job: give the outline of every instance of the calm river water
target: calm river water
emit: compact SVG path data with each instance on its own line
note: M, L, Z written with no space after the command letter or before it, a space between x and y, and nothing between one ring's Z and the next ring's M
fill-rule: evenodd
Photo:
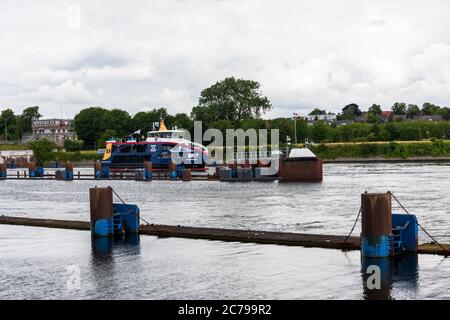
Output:
M359 252L343 252L335 250L168 238L164 239L146 236L114 244L103 241L92 242L88 232L0 225L0 298L51 299L59 298L76 299L282 299L368 299L375 298L416 299L427 298L450 299L450 260L437 256L410 256L395 263L361 260ZM125 181L0 181L0 214L6 215L81 220L89 220L89 187L111 185L126 202L139 205L142 217L153 223L199 226L287 231L346 235L351 228L360 205L360 194L366 190L370 192L393 191L411 213L417 214L419 222L442 242L450 243L450 226L448 210L450 182L450 164L328 164L324 166L324 179L323 183L283 184L275 182L229 183L194 181L189 183L164 181L143 182ZM366 266L377 263L382 269L382 290L368 290L364 284ZM74 287L70 283L79 272L80 283ZM420 242L431 241L421 231ZM354 234L359 234L359 223ZM395 205L395 212L402 212Z

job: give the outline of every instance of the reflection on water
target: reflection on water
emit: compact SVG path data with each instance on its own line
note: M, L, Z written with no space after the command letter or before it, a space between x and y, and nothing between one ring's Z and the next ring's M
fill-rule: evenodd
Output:
M361 257L361 272L363 288L363 298L367 300L393 300L392 291L395 286L400 284L409 291L409 295L416 296L418 289L418 254L408 254L404 256L395 257L394 259L388 258L373 258ZM372 266L378 266L380 271L380 289L370 288L370 283L372 283L374 272L369 268Z
M123 248L126 248L127 253L135 255L140 253L140 234L126 234L118 236L116 235L113 237L103 237L91 238L92 252L93 260L101 259L100 260L108 259L112 257L112 252L114 247L119 245Z
M93 262L107 260L111 259L112 257L113 239L109 237L100 237L98 238L93 238L91 239L92 249L92 258Z
M450 260L435 255L420 255L420 269L414 255L394 262L361 260L360 252L296 247L174 238L159 238L150 236L132 237L128 239L97 239L92 242L90 232L0 225L0 299L249 299L368 299L381 298L404 299L450 299L449 285ZM369 291L364 286L362 270L367 270L368 265L379 263L382 273L384 290L380 293ZM67 290L67 266L78 266L81 271L81 288L77 290Z
M90 266L91 268L91 272L94 278L95 288L96 292L120 292L122 284L121 282L117 280L121 273L128 270L128 272L132 273L136 270L130 268L117 258L117 254L113 251L118 250L119 257L124 255L132 257L140 254L140 234L126 234L125 236L103 237L91 238L92 253Z

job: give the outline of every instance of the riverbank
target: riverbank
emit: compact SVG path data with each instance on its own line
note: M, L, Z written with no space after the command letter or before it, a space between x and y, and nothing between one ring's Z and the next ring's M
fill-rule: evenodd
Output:
M340 157L342 158L330 159L324 159L323 162L324 164L355 163L414 163L419 163L421 162L426 163L437 162L450 163L450 157L421 157L399 158L373 157L361 158L352 158Z
M384 162L419 161L446 161L450 160L450 142L442 140L435 140L431 141L399 142L379 142L357 143L322 144L311 146L311 150L317 155L326 161L345 162L373 162L380 161Z
M64 151L59 151L54 153L54 157L55 161L62 163L65 162L70 161L74 163L75 165L88 163L92 165L93 162L101 159L101 157L96 150L87 150L85 151L72 152Z

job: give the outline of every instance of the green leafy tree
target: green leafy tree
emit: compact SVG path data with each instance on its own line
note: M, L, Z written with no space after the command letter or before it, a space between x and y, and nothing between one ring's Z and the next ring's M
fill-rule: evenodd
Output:
M249 129L254 129L256 130L261 129L265 129L266 127L266 122L268 121L261 119L248 119L240 122L238 127L244 130L245 131Z
M297 141L300 143L302 143L306 140L305 139L310 137L310 131L308 125L307 120L303 118L299 118L301 119L296 119L297 133Z
M367 116L367 122L372 123L379 123L381 120L381 116L377 114L372 113L368 113Z
M103 114L101 119L103 128L112 130L116 132L119 136L123 137L129 135L132 131L132 119L128 112L124 110L118 109L113 109L111 110L107 110Z
M214 111L213 113L209 107L201 106L195 106L194 108L193 106L191 113L191 117L196 121L201 121L203 126L204 131L205 130L209 128L216 128L211 124L214 122L220 120L217 115L215 115Z
M351 124L337 127L336 129L337 133L336 138L337 141L345 142L352 141L367 141L369 136L372 131L372 125L367 123L353 123Z
M357 104L353 103L352 104L346 105L342 110L342 118L348 120L354 120L356 117L361 116L362 113Z
M399 137L399 131L398 126L400 123L393 122L389 122L384 126L391 140L397 140Z
M198 105L192 109L191 115L193 119L202 121L209 125L213 122L221 119L234 122L244 120L251 118L259 118L262 114L271 109L272 105L268 98L262 95L259 83L251 80L237 79L230 77L216 83L210 87L203 90L200 96Z
M141 130L144 134L149 131L153 130L152 126L154 122L159 122L161 117L165 120L168 116L167 108L155 108L150 111L143 111L136 114L134 116L132 119L132 123L133 131Z
M30 146L33 151L34 156L38 162L38 163L43 164L50 161L54 160L54 150L58 148L58 146L53 142L45 138L30 143Z
M417 105L413 104L408 104L406 112L408 118L412 118L416 116L419 116L421 113L420 109Z
M226 136L226 130L229 129L234 129L234 127L231 121L224 119L220 119L222 120L218 120L212 123L212 127L221 131L223 135L224 140Z
M324 142L328 137L331 127L324 123L324 121L319 121L315 122L312 128L312 132L311 133L313 141L318 142Z
M427 102L422 105L421 113L424 115L436 115L440 108L439 106Z
M392 106L391 110L392 110L394 115L405 115L407 112L407 105L405 103L397 102Z
M17 125L17 119L15 115L13 110L9 109L6 109L1 112L0 117L0 135L3 136L3 139L7 139L11 141L14 140L18 140L19 138L18 130Z
M177 127L179 129L183 129L187 130L192 133L193 129L193 121L187 114L183 113L178 113L173 116L168 117L167 121L167 125L171 128L173 127Z
M441 115L442 116L444 120L449 120L450 118L450 109L447 107L443 107L439 109L436 113L437 115Z
M407 122L402 122L397 124L398 138L400 140L421 140L422 138L422 131L419 123L418 123L414 121L409 121Z
M310 115L325 115L326 113L326 111L324 110L318 109L320 108L316 108L312 110L309 114Z
M382 110L380 105L376 104L374 104L369 108L368 113L380 116L382 114Z
M33 107L29 107L23 110L23 111L21 115L17 117L17 125L20 138L25 133L31 133L32 131L32 120L41 118L43 116L39 113L39 109L38 105Z
M76 140L68 139L64 141L64 148L68 151L72 152L76 151L80 151L82 149L84 142L81 140Z
M369 108L368 112L367 117L368 122L372 123L376 123L380 122L382 113L381 106L376 104L374 104Z
M116 139L118 139L119 138L116 131L110 129L106 129L108 130L103 131L97 141L97 147L101 148L106 146L105 145L106 141L113 138Z
M293 120L290 118L276 118L271 121L268 125L268 129L278 129L279 131L279 138L281 143L286 143L286 139L288 136L291 138L291 142L293 143L295 142L294 135L294 127Z
M74 127L76 131L79 138L84 141L86 145L94 146L96 142L100 137L102 132L103 132L107 129L104 122L105 118L105 114L109 111L105 109L100 107L92 107L81 110L75 117L74 120Z

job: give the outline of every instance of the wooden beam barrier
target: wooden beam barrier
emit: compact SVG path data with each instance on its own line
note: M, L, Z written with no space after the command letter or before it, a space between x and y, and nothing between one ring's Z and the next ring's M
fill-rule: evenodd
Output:
M254 243L323 248L347 250L360 250L360 237L350 237L346 243L345 236L335 235L305 234L301 233L240 230L213 228L204 228L162 225L152 224L150 225L141 225L139 234L162 237L173 237L195 239L214 240L232 242ZM46 219L4 216L0 216L0 224L11 225L15 225L80 230L90 230L90 222L86 221L77 221ZM444 250L435 244L428 243L419 245L418 250L418 254L429 254L442 255L446 256L450 254L450 244L443 244Z

